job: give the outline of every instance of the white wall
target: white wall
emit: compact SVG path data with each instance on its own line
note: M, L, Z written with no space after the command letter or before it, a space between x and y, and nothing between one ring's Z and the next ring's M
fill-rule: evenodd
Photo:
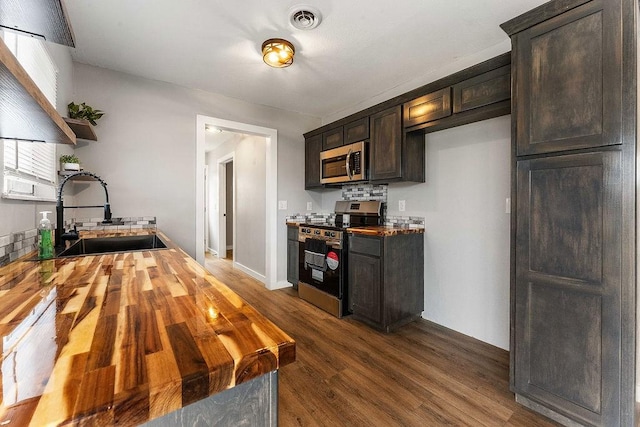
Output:
M450 328L505 349L509 349L509 249L510 217L505 211L505 200L510 194L510 115L427 135L427 182L420 185L394 188L389 191L389 213L397 213L398 200L406 200L407 214L425 215L426 219L425 250L425 318Z
M55 225L55 203L44 203L4 199L0 198L0 237L12 233L36 228L40 218L38 212L45 210L52 211L53 215L48 216ZM57 111L63 116L67 116L67 104L72 101L73 75L72 61L68 47L55 44L48 42L47 47L58 69ZM58 144L56 157L73 152L72 147ZM0 145L0 165L3 164L3 151Z
M278 129L278 199L289 201L289 210L278 212L278 233L277 237L278 281L286 281L286 215L302 211L308 197L303 187L304 177L304 142L303 133L320 126L321 119L254 104L216 94L191 89L74 62L75 98L107 112L95 128L99 141L78 148L77 153L85 164L85 168L96 172L108 182L114 216L154 215L158 217L158 227L195 258L195 240L204 236L195 236L195 206L196 114ZM101 201L100 188L79 197L78 203Z

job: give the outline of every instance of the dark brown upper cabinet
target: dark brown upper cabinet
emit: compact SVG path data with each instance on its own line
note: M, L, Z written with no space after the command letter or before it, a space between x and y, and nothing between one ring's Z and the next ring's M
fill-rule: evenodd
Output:
M402 110L400 106L396 106L371 116L370 120L371 128L370 153L370 162L369 166L370 180L374 181L385 180L396 180L401 178L402 174Z
M341 146L344 144L344 130L343 125L339 127L322 133L322 151Z
M449 87L420 97L404 104L404 127L410 127L446 117L452 115L451 102L451 88Z
M370 181L386 182L397 181L405 181L424 182L425 170L425 143L423 134L408 134L405 139L402 127L402 106L398 105L370 116L370 151L369 177Z
M369 116L363 118L344 125L344 144L349 144L365 140L369 138Z
M2 0L0 3L0 27L18 31L31 36L39 36L50 42L75 47L73 33L65 15L65 9L61 0Z
M457 84L453 86L453 114L460 113L499 102L509 100L511 96L510 65L508 65L482 74Z
M606 1L591 1L553 18L532 26L514 36L513 56L516 63L514 81L516 103L512 104L517 122L517 155L536 154L620 144L622 84L620 69L620 60L622 53L620 26L614 24L621 19L617 0L610 7Z
M320 181L320 153L322 150L322 135L318 133L318 135L310 137L305 140L305 189L309 189L322 188L322 185Z

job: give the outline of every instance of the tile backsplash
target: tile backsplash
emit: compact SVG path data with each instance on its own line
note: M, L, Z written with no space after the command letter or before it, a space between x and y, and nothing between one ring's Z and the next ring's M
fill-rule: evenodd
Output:
M31 229L13 233L4 236L0 236L0 266L5 265L37 249L37 229Z
M157 229L156 217L152 216L146 216L144 217L113 217L113 224L102 224L103 218L69 219L65 220L65 227L68 229L76 225L78 231L91 230L109 230L126 231L140 229ZM4 236L0 236L0 267L28 254L33 251L37 250L38 241L37 236L37 228L12 233Z
M342 199L350 201L381 201L387 203L388 185L384 185L364 184L360 184L344 185L342 188Z

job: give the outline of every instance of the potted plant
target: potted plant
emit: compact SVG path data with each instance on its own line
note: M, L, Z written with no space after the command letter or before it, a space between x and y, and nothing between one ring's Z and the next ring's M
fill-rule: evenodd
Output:
M104 114L104 112L100 110L95 109L83 102L79 105L72 102L68 104L69 118L74 119L82 119L86 120L90 123L95 126L97 120L101 118Z
M80 166L78 157L74 154L70 154L68 155L62 155L60 159L61 171L80 171Z

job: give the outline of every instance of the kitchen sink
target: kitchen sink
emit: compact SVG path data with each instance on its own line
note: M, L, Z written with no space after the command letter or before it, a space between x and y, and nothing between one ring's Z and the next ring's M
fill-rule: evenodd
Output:
M156 235L142 235L138 236L126 236L80 239L68 248L58 254L57 257L64 257L95 254L100 254L148 250L163 249L167 247L165 243Z

